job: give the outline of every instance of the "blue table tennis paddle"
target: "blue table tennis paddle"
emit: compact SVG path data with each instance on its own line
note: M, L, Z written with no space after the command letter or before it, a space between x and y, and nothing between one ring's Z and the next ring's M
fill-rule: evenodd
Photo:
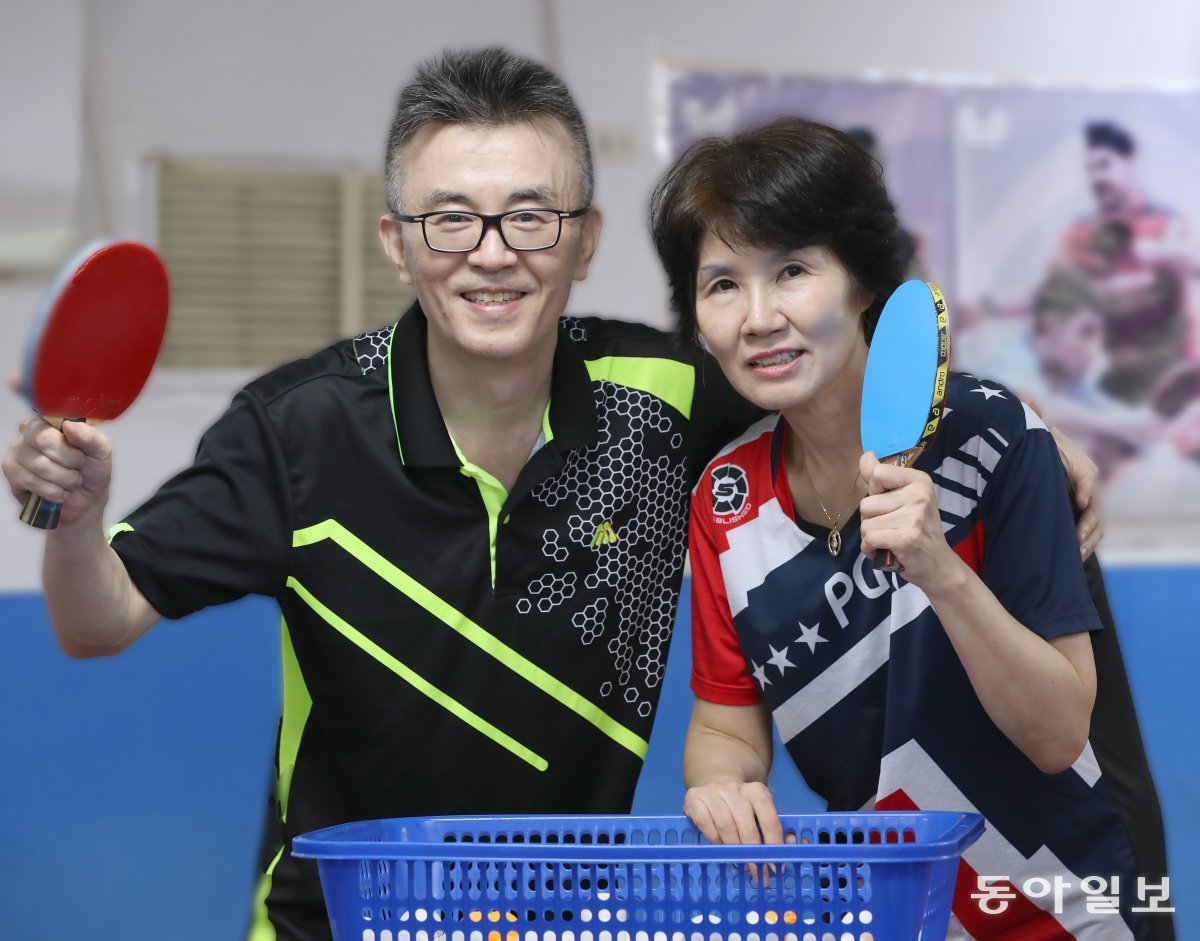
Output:
M943 412L949 365L948 315L944 299L936 284L911 279L900 286L887 301L872 336L863 381L860 421L861 442L864 453L871 450L880 461L906 466L932 438L938 428ZM882 571L902 570L892 552L884 550L876 554L875 566Z

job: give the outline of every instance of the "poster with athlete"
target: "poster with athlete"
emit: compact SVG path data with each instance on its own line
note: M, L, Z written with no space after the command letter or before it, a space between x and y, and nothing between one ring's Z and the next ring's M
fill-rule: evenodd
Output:
M1164 531L1200 517L1200 246L1200 192L1190 183L1200 175L1200 148L1193 130L1200 125L1199 94L989 88L956 91L953 95L957 283L955 365L995 377L1038 398L1048 420L1074 436L1102 467L1110 521Z

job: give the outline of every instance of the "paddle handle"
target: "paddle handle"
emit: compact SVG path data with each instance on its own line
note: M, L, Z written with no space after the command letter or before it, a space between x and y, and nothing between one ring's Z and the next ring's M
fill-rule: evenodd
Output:
M880 550L874 557L873 564L875 569L882 572L904 572L904 567L891 550ZM903 468L908 466L920 450L920 446L902 452L889 458L882 462Z
M44 530L49 530L57 528L62 506L31 493L26 498L19 519L31 527ZM84 420L37 416L43 421L61 431L62 424L68 420Z
M20 515L20 520L32 527L44 530L51 530L57 527L61 510L61 504L52 502L30 493L26 499Z

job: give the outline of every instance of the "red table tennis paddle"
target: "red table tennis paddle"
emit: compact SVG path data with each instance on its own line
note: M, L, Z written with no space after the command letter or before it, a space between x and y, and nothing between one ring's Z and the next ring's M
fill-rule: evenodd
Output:
M106 421L117 417L137 398L153 367L165 332L169 300L168 280L163 262L151 248L137 242L105 242L90 245L64 266L42 304L28 338L21 379L22 393L44 421L59 428L64 420ZM37 528L50 529L56 527L61 506L30 494L19 518Z
M873 451L879 460L905 467L934 436L943 414L949 364L948 316L944 299L936 284L911 279L900 286L887 300L872 337L864 374L860 419L861 444L864 452ZM875 567L883 571L903 570L891 551L883 550L876 554Z

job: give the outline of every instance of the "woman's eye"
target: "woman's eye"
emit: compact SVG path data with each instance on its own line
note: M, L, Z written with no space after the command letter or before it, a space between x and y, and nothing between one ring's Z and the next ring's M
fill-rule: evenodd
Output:
M735 284L729 279L720 279L713 284L713 292L722 292L731 290L735 288Z
M784 276L790 278L799 276L805 273L805 269L800 264L787 264L783 271Z

